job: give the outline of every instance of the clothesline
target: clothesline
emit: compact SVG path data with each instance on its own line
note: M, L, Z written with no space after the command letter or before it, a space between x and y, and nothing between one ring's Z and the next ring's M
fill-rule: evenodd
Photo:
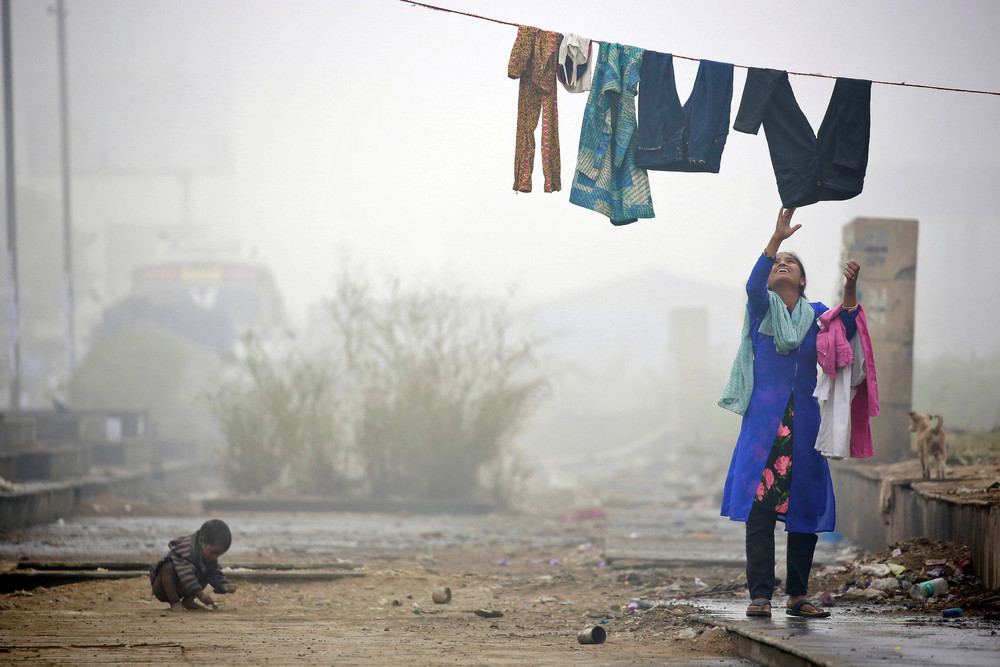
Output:
M1000 96L1000 91L993 91L944 87L910 83L872 80L873 84L889 85L947 91ZM514 27L520 27L520 24L484 16L409 0L399 0L412 5L434 10L452 13ZM813 73L786 71L791 75L833 79L839 77L818 73ZM700 62L701 58L672 54L676 58ZM751 66L737 64L733 66L749 70Z

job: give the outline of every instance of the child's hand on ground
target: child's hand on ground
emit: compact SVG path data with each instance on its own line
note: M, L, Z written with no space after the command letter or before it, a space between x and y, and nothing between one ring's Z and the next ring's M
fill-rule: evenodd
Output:
M219 592L224 593L232 593L236 592L236 586L231 583L227 583L220 586Z

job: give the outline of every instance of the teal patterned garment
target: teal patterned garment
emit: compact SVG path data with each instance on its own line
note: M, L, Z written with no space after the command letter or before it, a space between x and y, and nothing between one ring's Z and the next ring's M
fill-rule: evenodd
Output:
M570 202L606 215L614 225L624 225L642 218L654 218L647 171L635 166L636 134L636 120L635 99L640 78L639 73L644 49L613 43L601 42L592 85L584 113L575 175L570 196Z

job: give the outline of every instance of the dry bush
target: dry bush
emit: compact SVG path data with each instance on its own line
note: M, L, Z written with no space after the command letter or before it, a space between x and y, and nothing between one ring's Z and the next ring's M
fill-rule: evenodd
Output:
M326 363L304 358L296 351L280 354L267 351L260 341L249 337L245 342L245 354L239 376L223 386L211 400L212 411L219 421L225 440L221 455L221 473L229 488L241 493L260 493L273 487L280 480L299 493L329 494L338 492L345 483L344 462L347 455L342 430L338 423L340 399L335 375Z
M514 323L502 303L466 298L458 292L432 288L404 290L397 281L379 295L371 285L345 274L339 282L336 298L329 302L329 311L342 344L352 404L354 446L372 494L379 497L472 498L481 488L483 469L511 455L511 440L538 404L546 385L532 350L537 342L516 337ZM502 495L515 491L514 479L496 479L505 470L515 476L524 476L523 467L500 466L487 475L489 492Z

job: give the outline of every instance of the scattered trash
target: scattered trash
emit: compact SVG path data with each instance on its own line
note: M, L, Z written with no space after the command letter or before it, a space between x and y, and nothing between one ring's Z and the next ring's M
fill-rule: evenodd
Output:
M629 602L625 605L624 609L626 613L632 613L640 609L640 605L638 601L633 600Z
M929 597L945 595L949 589L947 581L939 577L929 581L920 583L914 586L911 590L911 596L918 600L924 600Z
M607 518L605 511L599 508L588 508L576 512L573 514L560 517L560 521L574 521L595 520Z
M824 592L819 595L819 600L822 605L827 606L835 606L835 598L830 592Z
M483 618L496 618L503 617L503 613L497 610L477 609L479 610L474 611L475 615L479 616Z
M690 539L709 541L718 539L717 535L708 531L701 530L697 530L689 533L687 536Z
M698 632L692 628L689 627L682 630L677 633L676 638L684 640L693 639L698 636Z
M923 562L927 566L931 566L944 565L947 561L947 559L928 559Z
M607 638L607 634L604 628L599 625L595 626L592 626L579 631L577 635L577 639L580 644L604 644Z
M559 558L552 558L549 563L549 565L554 567L558 566L562 563L561 562Z
M832 545L836 545L843 541L843 536L840 532L832 531L830 532L820 533L819 537L819 541L825 544Z
M841 596L847 599L873 600L882 598L886 596L886 592L885 591L873 588L850 588Z
M877 590L890 591L898 590L901 586L899 581L894 577L888 577L884 578L879 578L871 581L869 588Z
M874 564L870 564L862 565L859 569L861 573L877 577L885 577L891 574L891 570L887 564L883 563L876 563Z
M695 576L694 581L695 585L699 587L707 587L707 583L706 585L700 578L696 577Z
M590 551L594 545L590 542L585 542L587 543L580 544L577 548L578 551L583 552Z
M496 565L501 566L508 566L511 564L509 559L505 558L501 558Z
M443 587L432 592L432 601L437 604L448 604L451 600L451 592L450 587Z
M894 557L898 557L902 555L902 550L898 548L894 548L890 554Z
M902 565L894 563L887 563L888 566L892 574L898 576L908 569Z
M945 618L953 618L962 616L962 609L959 607L954 608L946 609L942 611L942 616Z

